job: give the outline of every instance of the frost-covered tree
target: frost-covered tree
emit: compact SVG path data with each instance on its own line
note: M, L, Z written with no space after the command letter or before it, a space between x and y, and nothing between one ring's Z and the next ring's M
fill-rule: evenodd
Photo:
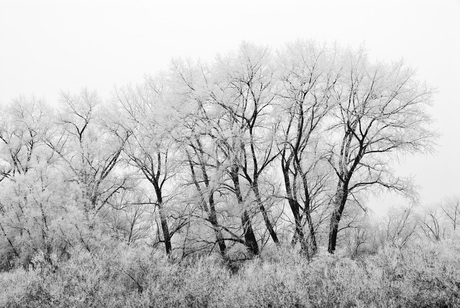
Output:
M279 102L277 107L279 111L280 124L278 130L278 141L281 152L281 167L286 197L294 220L293 224L295 229L293 242L299 241L303 251L309 255L316 252L318 244L317 233L320 226L327 216L327 193L330 176L329 168L323 158L325 147L324 139L322 135L328 114L333 106L332 92L338 80L340 71L337 67L335 50L319 46L313 42L299 41L287 46L279 52L279 59L280 81L282 86L279 93Z
M431 91L416 79L413 71L401 62L393 63L372 63L364 51L344 51L339 63L341 74L333 89L333 99L335 103L329 129L324 132L330 136L330 146L329 161L337 180L335 191L332 202L333 206L330 222L328 251L332 253L336 248L339 225L349 199L356 199L358 193L372 186L410 194L411 184L397 177L390 167L390 161L396 154L420 152L429 150L435 135L429 127L430 118L426 110L431 101Z
M164 243L166 252L169 256L172 252L172 236L186 224L187 219L182 214L176 199L178 192L177 178L179 174L179 153L178 146L175 142L173 136L178 124L174 120L170 104L168 86L166 81L158 76L158 78L148 77L143 83L136 87L127 87L116 90L114 101L118 107L117 124L130 136L125 146L124 150L129 168L134 168L144 181L148 183L149 188L145 187L144 191L153 191L148 193L143 203L151 205L153 211L158 210L158 217L161 233L158 240Z

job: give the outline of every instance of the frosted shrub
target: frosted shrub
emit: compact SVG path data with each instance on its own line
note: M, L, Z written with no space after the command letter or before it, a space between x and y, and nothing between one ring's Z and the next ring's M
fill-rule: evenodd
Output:
M454 245L447 241L434 244L426 242L412 245L404 249L398 249L394 247L386 247L376 256L366 261L379 269L383 273L381 285L380 297L387 302L387 306L395 306L402 305L405 307L455 307L460 305L460 262L458 258L460 251L459 247Z
M321 307L362 307L369 306L374 299L375 292L371 286L373 282L372 277L368 277L364 268L359 266L357 262L347 258L329 255L316 258L309 266L308 271L304 273L308 290L309 299L314 306Z
M268 261L255 260L246 264L237 275L233 276L223 294L222 295L222 300L216 307L293 307L300 302L300 296L297 289L298 277L297 270L292 266L288 265L281 267L276 263L272 263Z
M33 287L35 285L39 284L39 277L35 271L26 271L21 268L8 272L0 273L0 307L21 307L20 303L25 301L28 293Z
M423 243L423 245L416 245L407 250L401 261L402 276L408 291L403 293L410 303L414 306L441 306L443 305L460 306L460 260L458 257L460 250L450 241L440 243Z
M147 249L126 246L122 245L111 251L102 249L93 254L82 249L73 251L73 257L67 261L56 261L55 266L40 261L40 255L34 257L35 269L27 271L20 269L0 274L0 307L11 307L193 307L348 307L460 307L460 244L453 240L436 243L424 243L414 244L403 249L392 246L386 246L376 254L359 260L353 260L340 253L333 255L321 251L310 261L296 252L286 248L274 248L255 259L245 262L237 273L232 273L221 259L214 257L188 259L181 263L166 258L162 252L152 253Z
M225 268L218 264L214 263L209 260L201 259L195 265L188 269L185 277L184 278L185 286L184 291L186 307L216 307L221 300L220 296L224 291L229 283L230 275L229 271Z
M150 307L215 307L220 300L220 295L227 284L230 274L226 268L210 259L206 259L200 258L189 264L174 264L170 262L162 263L161 266L155 266L150 269L147 279L149 285L142 295Z

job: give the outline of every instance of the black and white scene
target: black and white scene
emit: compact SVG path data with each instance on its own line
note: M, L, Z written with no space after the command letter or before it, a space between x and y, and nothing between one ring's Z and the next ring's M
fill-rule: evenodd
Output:
M210 307L335 308L460 307L460 53L460 0L324 0L233 0L131 0L0 0L0 308L39 308Z

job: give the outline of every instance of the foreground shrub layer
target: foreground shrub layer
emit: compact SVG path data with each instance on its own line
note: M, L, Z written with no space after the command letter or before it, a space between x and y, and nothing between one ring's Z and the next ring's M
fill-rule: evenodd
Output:
M214 257L191 259L181 262L173 262L163 257L138 248L119 248L115 251L92 254L82 251L75 253L73 259L50 266L37 257L35 269L24 270L20 269L0 274L0 307L224 307L460 307L460 244L449 241L440 243L417 245L402 249L387 247L375 255L353 260L345 256L320 253L311 261L289 249L275 249L265 253L262 257L241 264L238 270L233 266L231 271L227 263Z

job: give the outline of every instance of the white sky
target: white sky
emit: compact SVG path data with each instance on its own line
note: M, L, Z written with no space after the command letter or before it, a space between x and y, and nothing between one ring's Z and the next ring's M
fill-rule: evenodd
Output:
M337 42L342 45L355 47L364 45L373 57L383 60L397 60L403 57L408 64L418 69L419 78L438 89L432 112L441 135L437 154L412 157L401 162L400 175L413 175L420 188L421 202L430 204L460 193L460 52L460 0L408 0L374 1L369 0L289 1L202 1L132 1L62 0L49 1L0 0L0 105L19 95L43 97L50 103L55 103L61 90L79 91L83 87L97 90L103 96L107 96L113 86L139 82L145 74L150 74L167 67L172 57L199 57L205 59L236 49L242 40L277 46L296 39L314 39L320 42ZM392 203L388 196L384 203Z

